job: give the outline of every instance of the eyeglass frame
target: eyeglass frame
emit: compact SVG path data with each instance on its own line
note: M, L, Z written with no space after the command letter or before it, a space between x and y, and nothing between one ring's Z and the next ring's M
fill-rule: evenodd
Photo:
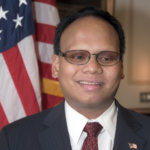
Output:
M87 64L90 60L92 55L94 55L96 58L97 63L102 66L110 66L118 64L121 60L120 52L112 51L106 50L108 51L101 51L95 54L91 54L88 50L68 50L64 52L61 51L60 50L58 55L64 57L67 62L71 64L78 65L83 65ZM87 60L88 60L86 63L80 64L73 63L69 61L68 60L66 56L67 53L72 51L85 51L89 53L89 55ZM119 56L117 61L113 64L109 65L106 65L99 63L98 58L99 54L103 52L110 52L118 54L118 56Z

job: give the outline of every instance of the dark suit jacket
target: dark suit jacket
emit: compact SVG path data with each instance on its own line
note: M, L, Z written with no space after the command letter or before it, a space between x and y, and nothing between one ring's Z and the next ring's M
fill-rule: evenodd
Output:
M47 110L41 113L34 115L13 123L3 128L0 134L0 150L71 150L71 147L67 128L65 115L64 110L64 103L62 103L56 107L52 109ZM114 146L114 150L130 150L129 143L137 144L138 150L150 150L150 118L136 113L128 110L119 105L117 101L118 111L117 127Z

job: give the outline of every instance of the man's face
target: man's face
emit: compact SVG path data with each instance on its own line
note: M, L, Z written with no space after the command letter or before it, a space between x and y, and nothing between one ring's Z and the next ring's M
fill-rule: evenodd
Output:
M52 67L53 77L58 77L63 94L68 103L75 109L80 112L84 109L89 109L98 110L100 109L104 111L109 107L114 99L114 97L119 85L122 71L122 66L121 62L111 66L102 66L96 62L95 56L91 56L91 58L87 64L82 65L78 65L72 64L66 61L64 57L55 55L53 57L53 63ZM85 17L75 21L71 25L66 28L61 37L60 44L61 51L64 52L70 50L86 50L93 54L97 53L101 51L110 51L119 52L119 41L117 33L111 25L104 21L93 17Z

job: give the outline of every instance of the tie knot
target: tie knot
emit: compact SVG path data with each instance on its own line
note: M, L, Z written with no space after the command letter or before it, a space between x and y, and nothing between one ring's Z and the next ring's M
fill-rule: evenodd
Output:
M87 132L88 136L93 137L97 137L99 133L102 128L102 127L98 122L95 122L91 123L87 123L84 129L85 132Z

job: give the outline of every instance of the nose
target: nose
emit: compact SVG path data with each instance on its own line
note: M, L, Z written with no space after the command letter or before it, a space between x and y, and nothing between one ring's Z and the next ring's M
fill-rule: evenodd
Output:
M83 66L83 70L81 70L85 73L92 73L90 74L98 73L102 73L103 72L103 68L102 67L96 60L96 59L95 55L91 55L91 57L88 63L84 65Z

